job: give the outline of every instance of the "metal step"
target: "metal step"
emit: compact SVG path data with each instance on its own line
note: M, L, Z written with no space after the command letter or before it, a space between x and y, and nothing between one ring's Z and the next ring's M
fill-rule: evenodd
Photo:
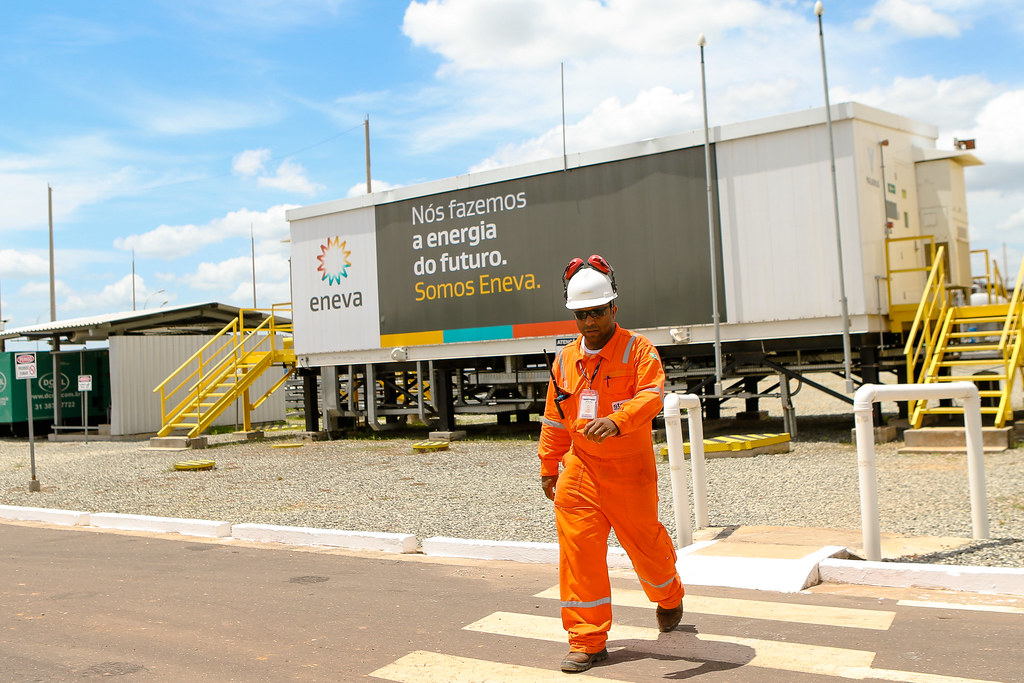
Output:
M944 348L945 353L956 352L997 352L1002 350L999 344L990 344L968 343L966 344L949 344Z
M935 408L925 407L920 410L921 413L934 414L943 414L958 415L963 413L963 407L954 406L950 407L940 406ZM998 413L1000 409L998 407L982 406L980 409L981 413L986 414L993 414Z
M939 382L970 381L974 381L978 382L985 381L1002 381L1006 379L1006 375L988 374L984 375L975 375L957 376L945 375L933 378L932 381Z
M987 358L985 359L961 359L949 361L941 361L936 365L943 367L968 366L975 366L980 365L991 366L997 364L993 362L994 359Z

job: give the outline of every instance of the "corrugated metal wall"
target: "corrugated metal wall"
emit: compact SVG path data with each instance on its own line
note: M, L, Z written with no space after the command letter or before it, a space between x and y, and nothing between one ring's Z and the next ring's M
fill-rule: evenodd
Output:
M726 141L718 144L717 154L726 294L731 323L832 317L840 314L835 231L830 171L829 142L824 125ZM862 249L857 200L853 192L854 174L852 129L848 120L835 125L837 177L841 191L839 199L844 239L843 249L850 314L866 313L864 287L861 283Z
M154 389L212 337L206 336L176 336L114 336L109 339L111 384L111 435L154 434L161 426L160 399ZM282 387L252 414L253 424L285 419L285 393ZM272 386L280 377L283 370L275 367L257 380L251 394L254 399ZM230 408L215 420L215 425L241 425L242 417L241 408Z

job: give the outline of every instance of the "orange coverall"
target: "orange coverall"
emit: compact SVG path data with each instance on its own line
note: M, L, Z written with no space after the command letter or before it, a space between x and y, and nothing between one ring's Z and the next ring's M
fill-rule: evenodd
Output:
M685 591L675 568L676 555L673 543L658 517L657 474L651 436L651 421L662 409L665 374L657 351L646 338L617 326L611 339L598 354L586 354L581 350L582 336L561 350L553 364L554 382L572 395L560 404L565 417L561 418L555 405L555 388L550 382L539 444L542 477L558 475L554 503L560 550L559 574L562 622L569 635L570 651L598 652L604 648L612 618L610 581L607 566L607 540L611 527L627 553L648 598L665 608L677 607ZM580 432L589 420L578 418L580 394L589 387L598 391L598 416L611 418L620 433L599 443L587 440Z

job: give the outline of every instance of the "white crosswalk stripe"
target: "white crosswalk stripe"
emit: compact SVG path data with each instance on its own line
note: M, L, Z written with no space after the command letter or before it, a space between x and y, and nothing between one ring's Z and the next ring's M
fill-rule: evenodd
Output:
M610 635L608 646L610 652L627 648L631 651L663 656L684 656L691 659L829 675L840 675L843 670L870 667L875 653L866 651L707 634L694 634L678 631L663 635L655 628L616 625ZM564 643L566 637L559 618L502 612L497 612L469 625L465 629L499 635L523 637Z
M765 601L687 595L684 599L684 608L687 613L707 614L752 619L760 619L783 622L880 630L888 630L895 617L895 611L871 610ZM613 588L612 595L613 606L653 608L652 604L641 590L619 590ZM558 586L538 593L535 597L559 600Z
M521 683L526 680L535 683L565 683L566 675L558 670L542 669L423 651L415 651L371 673L373 677L400 683L451 683L455 681L472 681L476 683ZM583 673L573 675L573 680L603 680L599 677Z
M941 609L994 612L1013 614L1024 614L1024 608L1020 607L997 605L978 605L959 603L913 600L900 600L896 603L900 606L919 607Z
M872 651L679 630L662 634L655 628L615 624L609 635L608 648L614 665L616 652L650 656L654 659L717 663L855 680L903 681L907 683L997 683L993 681L907 671L872 668L876 653ZM494 683L565 681L565 675L552 666L541 668L464 657L435 652L415 651L369 674L375 678L402 683L437 683L460 680ZM685 598L686 613L692 613L835 627L887 630L893 622L896 612L690 595ZM566 643L566 635L558 617L508 612L495 612L462 628L468 631L503 637ZM651 604L641 590L613 590L613 604L617 606L650 608ZM603 665L587 673L574 675L573 679L610 680L601 676ZM558 600L557 586L536 594L538 598ZM902 606L949 607L944 604L901 601ZM629 671L615 670L615 680L621 680Z

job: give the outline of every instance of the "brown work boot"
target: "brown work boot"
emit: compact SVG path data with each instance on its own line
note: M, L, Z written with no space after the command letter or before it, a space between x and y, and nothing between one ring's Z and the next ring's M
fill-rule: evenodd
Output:
M656 610L657 621L660 632L670 632L680 623L683 613L682 600L677 607L669 609L664 608L659 605Z
M561 662L561 670L564 672L583 672L589 670L595 663L603 661L608 658L608 651L606 647L597 653L590 653L575 651L570 652Z

